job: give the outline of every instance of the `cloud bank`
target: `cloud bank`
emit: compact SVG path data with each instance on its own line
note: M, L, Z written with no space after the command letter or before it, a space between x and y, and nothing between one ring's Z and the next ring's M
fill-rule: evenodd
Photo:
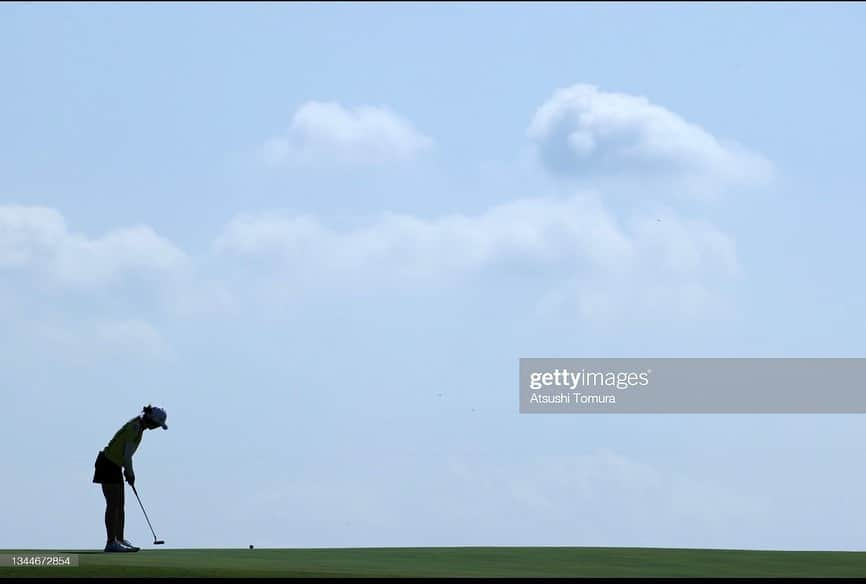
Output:
M276 513L279 520L291 518L317 526L297 539L313 546L352 546L363 540L367 545L472 545L693 546L722 547L747 538L750 529L766 521L764 493L744 493L723 483L681 472L670 472L613 451L599 450L571 455L540 455L532 459L516 455L508 462L468 456L427 457L422 462L398 459L387 461L391 467L398 465L416 488L406 489L387 480L387 472L356 472L354 459L329 467L307 464L305 476L273 476L262 491L243 499L232 512L242 521L245 517ZM426 528L406 542L412 524L422 523ZM356 479L348 485L338 475L347 472ZM420 506L416 496L428 501Z
M713 284L734 280L741 271L732 237L707 222L680 217L668 211L663 222L654 215L637 215L620 220L594 194L580 194L569 197L527 198L494 206L477 215L455 214L426 218L405 214L385 213L348 226L329 225L316 216L267 213L241 215L231 220L213 246L217 254L236 258L244 267L263 263L257 274L275 278L267 288L291 290L291 294L325 289L340 290L349 282L354 290L459 285L474 277L493 286L527 285L541 291L540 311L572 311L575 317L610 316L627 307L645 311L676 307L693 316L705 310L712 299Z
M93 238L69 231L62 215L54 209L42 207L12 206L0 206L0 270L26 270L46 278L53 283L71 287L90 288L112 284L131 274L147 275L170 272L185 264L188 258L184 252L146 226L136 226L115 229L100 237Z

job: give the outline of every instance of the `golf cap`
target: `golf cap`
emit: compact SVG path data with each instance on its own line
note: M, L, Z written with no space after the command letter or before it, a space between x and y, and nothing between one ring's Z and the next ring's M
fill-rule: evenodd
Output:
M148 417L151 421L157 424L163 428L163 429L167 430L167 426L165 423L167 416L166 412L162 408L156 407L152 407L149 412Z

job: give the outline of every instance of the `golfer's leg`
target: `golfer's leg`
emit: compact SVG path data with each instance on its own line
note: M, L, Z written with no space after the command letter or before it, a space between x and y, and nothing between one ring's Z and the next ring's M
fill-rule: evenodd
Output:
M122 537L122 528L123 498L123 491L124 487L123 483L113 484L113 518L114 516L113 531L116 539L120 540Z
M117 539L122 539L122 523L123 519L122 515L123 511L123 493L124 487L123 482L109 485L111 494L112 514L112 535Z
M118 536L119 532L118 525L119 516L118 509L121 500L123 484L102 484L103 490L106 500L107 505L106 514L108 543L115 540Z
M101 484L106 503L104 518L107 538L106 542L111 542L113 539L113 521L111 499L109 492L110 485Z
M122 541L126 538L124 537L125 517L125 487L121 482L119 493L119 500L118 511L119 515L118 526L118 540Z

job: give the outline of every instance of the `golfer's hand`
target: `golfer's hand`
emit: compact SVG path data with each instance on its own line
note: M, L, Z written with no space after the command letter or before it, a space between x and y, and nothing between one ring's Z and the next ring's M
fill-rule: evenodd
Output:
M130 486L134 486L135 479L135 475L133 472L129 471L125 471L125 477Z

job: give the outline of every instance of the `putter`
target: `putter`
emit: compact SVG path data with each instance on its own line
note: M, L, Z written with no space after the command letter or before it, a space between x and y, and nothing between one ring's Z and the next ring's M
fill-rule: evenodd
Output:
M146 519L154 538L153 545L161 545L165 543L163 540L157 540L156 536L148 517L138 494L136 489L134 485L130 485L132 488L141 507Z

